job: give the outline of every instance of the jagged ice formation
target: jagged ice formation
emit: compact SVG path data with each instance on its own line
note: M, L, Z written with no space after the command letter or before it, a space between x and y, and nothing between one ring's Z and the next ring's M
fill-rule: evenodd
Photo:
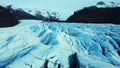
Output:
M7 28L0 28L0 68L119 68L120 66L120 25L108 24L96 24L70 23L61 23L53 22L55 23L49 22L45 22L33 20L21 20L21 23L16 26Z

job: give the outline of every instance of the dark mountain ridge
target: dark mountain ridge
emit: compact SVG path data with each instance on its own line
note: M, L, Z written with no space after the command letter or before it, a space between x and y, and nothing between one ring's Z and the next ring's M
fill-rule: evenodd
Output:
M87 7L81 10L75 11L73 15L70 16L67 20L67 22L76 22L91 23L109 23L120 24L120 7L112 7L102 8L104 7L99 8L95 6L90 6L92 7Z
M12 12L7 9L1 6L0 7L0 27L6 27L13 26L19 23L18 20L15 15L11 13Z

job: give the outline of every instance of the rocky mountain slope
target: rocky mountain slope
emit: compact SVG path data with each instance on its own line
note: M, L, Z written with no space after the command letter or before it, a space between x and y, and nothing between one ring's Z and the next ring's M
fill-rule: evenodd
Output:
M0 7L0 27L4 27L13 26L19 23L15 15L13 14L7 9L1 6Z
M106 24L86 24L80 23L82 24L72 23L59 23L55 22L49 23L40 21L32 20L21 20L20 24L17 25L17 26L6 28L0 28L0 68L119 68L120 66L120 25Z
M82 9L75 11L73 15L72 15L66 20L69 22L78 22L93 23L109 23L120 24L120 13L119 15L120 9L120 4L119 3L111 2L107 2L107 3L103 1L99 1L96 5L88 7L86 7Z
M67 20L67 21L72 22L79 22L94 23L109 23L120 24L120 12L119 14L120 10L120 7L108 8L110 7L106 8L98 8L95 6L90 6L92 7L85 8L81 10L77 10L79 11L74 12L74 14L70 16Z

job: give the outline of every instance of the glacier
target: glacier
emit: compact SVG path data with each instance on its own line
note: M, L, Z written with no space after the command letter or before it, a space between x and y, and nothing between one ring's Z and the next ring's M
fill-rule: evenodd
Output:
M20 20L21 23L13 27L4 28L0 28L0 68L120 68L120 25L108 24L93 24L87 23L89 24L79 23L68 23L62 22L64 23L52 22L47 22L35 20Z

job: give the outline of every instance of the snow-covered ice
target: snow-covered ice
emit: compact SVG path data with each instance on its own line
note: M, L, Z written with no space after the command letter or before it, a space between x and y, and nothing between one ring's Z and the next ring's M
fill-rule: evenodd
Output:
M46 22L34 20L21 20L21 23L16 26L7 28L0 28L0 68L48 68L46 67L51 68L120 68L120 25L108 24L97 24L71 23L66 23L50 22Z

